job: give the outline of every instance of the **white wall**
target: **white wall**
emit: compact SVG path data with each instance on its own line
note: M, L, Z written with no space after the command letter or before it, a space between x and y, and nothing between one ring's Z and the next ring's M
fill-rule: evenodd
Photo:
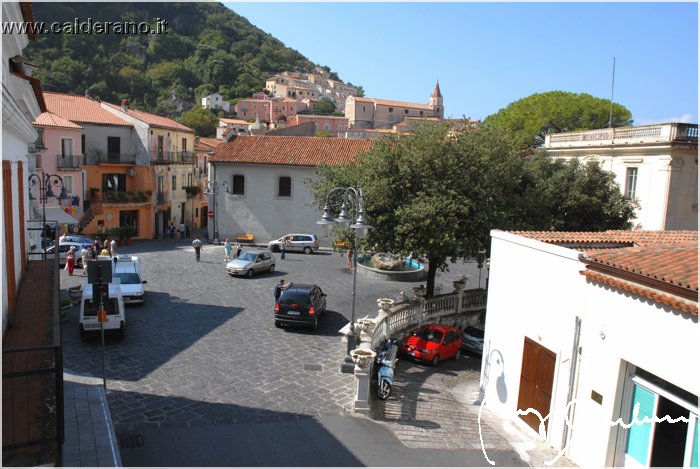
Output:
M580 272L586 268L575 251L496 230L492 233L492 244L486 324L486 332L481 381L487 407L504 416L513 417L517 409L524 337L528 337L557 354L547 442L558 450L564 442L564 413L567 405L576 316L581 317L581 355L578 367L578 381L573 398L576 404L568 457L581 466L600 466L611 464L617 428L609 424L620 416L620 403L626 363L634 364L696 395L700 394L700 379L696 370L700 369L697 319L645 299L588 281ZM601 405L591 399L592 390L604 397ZM521 427L529 431L524 422Z
M211 180L225 181L232 185L233 173L245 175L245 195L239 196L224 193L223 187L217 197L216 217L218 216L218 229L221 240L227 237L233 238L239 233L254 233L256 242L266 242L292 232L316 234L322 243L328 245L329 241L323 239L323 228L315 222L321 218L322 211L312 205L312 197L304 183L304 179L315 178L315 169L310 167L271 165L240 165L216 163L210 166ZM290 198L277 196L278 179L281 175L292 177L292 194ZM209 210L213 210L213 196L210 196ZM209 231L212 238L214 228L210 225Z

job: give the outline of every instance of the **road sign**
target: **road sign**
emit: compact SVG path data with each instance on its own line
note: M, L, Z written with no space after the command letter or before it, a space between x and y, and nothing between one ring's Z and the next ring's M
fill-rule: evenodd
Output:
M208 211L208 217L212 218L213 216L214 218L214 212L212 211Z
M111 259L103 260L100 259L96 260L87 260L88 274L88 284L111 283L112 279L112 269L113 265Z

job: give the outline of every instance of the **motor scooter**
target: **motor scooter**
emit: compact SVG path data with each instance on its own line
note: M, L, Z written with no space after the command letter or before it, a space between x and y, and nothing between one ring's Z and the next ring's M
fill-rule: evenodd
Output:
M396 339L388 339L383 346L376 359L376 363L378 367L377 378L378 378L377 395L380 400L385 400L391 395L391 388L393 383L395 364L397 360L398 342Z

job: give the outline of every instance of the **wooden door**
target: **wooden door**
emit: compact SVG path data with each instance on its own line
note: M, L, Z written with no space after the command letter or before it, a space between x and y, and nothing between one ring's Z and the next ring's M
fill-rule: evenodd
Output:
M543 419L549 415L553 382L556 354L525 336L518 403L518 410L534 409L538 411ZM540 419L534 412L520 417L531 427L539 433ZM549 419L544 421L544 427L546 432Z

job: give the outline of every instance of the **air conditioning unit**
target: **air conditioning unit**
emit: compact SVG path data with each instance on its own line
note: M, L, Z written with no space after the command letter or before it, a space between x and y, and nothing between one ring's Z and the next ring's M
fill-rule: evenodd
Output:
M127 170L127 175L130 176L135 176L135 169L132 168Z

